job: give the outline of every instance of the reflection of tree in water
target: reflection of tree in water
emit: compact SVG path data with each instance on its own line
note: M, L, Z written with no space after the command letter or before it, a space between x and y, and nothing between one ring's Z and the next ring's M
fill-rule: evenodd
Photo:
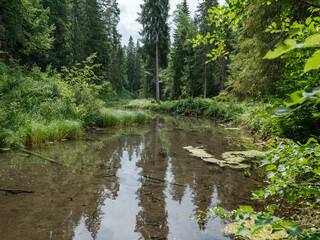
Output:
M200 210L205 211L217 204L231 210L240 204L244 204L250 196L250 190L255 188L253 181L243 176L243 172L223 169L213 165L209 165L194 157L190 156L188 152L183 149L184 146L204 146L211 154L215 155L231 149L223 134L209 128L204 132L199 129L193 129L193 124L198 124L193 120L183 119L171 123L170 119L165 121L156 119L152 127L153 131L146 134L137 134L137 130L124 132L127 135L110 138L102 136L93 142L84 141L56 144L47 148L34 150L42 154L65 163L78 170L82 170L83 174L78 173L72 169L64 166L54 165L35 158L23 159L13 156L8 156L13 167L9 170L3 171L4 162L0 160L0 186L18 186L22 188L26 186L32 186L32 190L36 190L35 194L13 196L0 192L0 214L7 217L0 217L0 240L3 234L10 234L11 240L20 239L22 228L26 239L46 239L50 236L55 239L72 239L76 228L82 219L92 238L96 239L101 223L103 213L101 207L107 198L116 200L120 187L119 180L117 176L123 154L126 150L130 159L140 159L135 165L141 169L140 186L137 192L140 210L136 216L136 226L135 231L141 233L141 238L148 239L167 239L169 231L165 192L167 186L172 199L180 203L190 188L192 201L195 207L194 211ZM23 220L17 227L16 218L23 216ZM167 185L164 180L176 183L178 185ZM169 180L166 173L170 166ZM145 125L144 131L149 127ZM17 163L23 163L19 167Z
M187 186L191 189L193 202L196 207L193 213L196 214L198 210L207 212L212 207L218 204L230 210L234 209L241 204L248 203L250 198L250 190L256 188L252 180L245 177L242 171L238 171L227 169L223 169L217 166L204 163L199 159L191 156L182 148L185 146L202 146L212 154L218 157L224 152L237 149L229 139L224 136L216 126L212 127L208 125L196 130L193 128L199 125L196 119L182 119L178 118L172 118L171 125L167 122L159 132L161 141L170 157L171 167L171 171L174 183ZM185 188L177 185L170 185L170 194L174 200L181 202L185 192ZM204 229L207 223L199 224L200 229ZM217 196L217 200L213 199Z
M45 148L33 150L41 154L60 161L73 168L65 166L55 165L37 158L23 159L20 157L19 162L23 163L23 167L19 168L15 167L14 162L16 161L17 155L5 157L13 163L8 163L8 169L1 174L0 179L1 186L30 186L35 193L28 195L4 195L2 191L0 194L0 207L1 215L6 216L6 220L2 216L0 219L0 238L5 239L9 234L11 239L21 239L21 233L22 229L26 239L47 239L51 237L55 239L72 239L74 235L74 230L79 224L82 218L93 239L96 239L101 224L102 212L101 207L107 198L116 199L120 187L117 172L118 168L121 167L122 150L125 143L117 138L109 141L98 141L93 144L84 141L59 144L50 147L49 151ZM84 172L82 174L72 169L80 169ZM14 219L20 218L18 227ZM13 211L18 208L23 209L24 214L20 211ZM4 201L9 203L5 205L1 204ZM61 146L63 146L62 152L61 154ZM4 232L7 236L3 236Z
M148 134L143 140L145 148L141 155L141 160L136 165L142 169L141 173L142 177L140 178L141 186L137 192L137 196L140 200L139 206L142 208L136 216L136 231L141 233L143 239L147 240L150 239L167 239L169 231L167 220L168 214L166 210L165 195L164 191L166 187L164 180L166 176L167 165L168 166L166 157L161 154L162 148L161 143L159 143L159 118L156 118L155 123L155 130L154 134Z
M97 153L95 157L99 159L104 159L101 163L97 165L95 175L99 177L100 176L104 178L104 181L101 182L99 191L95 192L94 195L96 196L94 201L89 205L85 209L84 215L86 219L85 224L93 239L96 239L101 224L101 220L103 213L101 209L106 199L109 198L115 200L117 196L120 186L117 175L117 171L121 166L121 160L123 156L123 149L125 144L126 146L126 141L123 141L123 138L118 138L111 141L107 141L103 142L102 147Z

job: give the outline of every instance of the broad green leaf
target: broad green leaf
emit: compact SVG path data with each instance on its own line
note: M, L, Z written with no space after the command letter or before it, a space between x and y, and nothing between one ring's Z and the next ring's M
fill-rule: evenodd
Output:
M245 233L247 233L249 229L245 226L242 226L238 233L238 235L243 236L247 234Z
M300 31L298 28L291 28L288 33L291 35L294 35Z
M306 25L309 25L310 24L312 19L310 18L312 17L308 17L305 22L306 22Z
M254 212L254 209L252 207L248 206L240 206L240 208L243 212L250 213Z
M283 227L284 227L296 225L292 222L288 222L284 221L279 224Z
M314 88L312 90L312 87L310 92L309 89L304 91L303 94L303 98L305 98L313 96L318 93L320 93L320 87L318 87Z
M253 234L263 229L263 227L255 227L252 232L252 234Z
M296 48L296 41L292 39L286 39L284 42L277 45L274 51L269 51L264 58L265 59L273 59L278 57Z
M270 171L276 168L278 166L274 165L269 165L266 167L266 171Z
M302 47L304 48L315 47L320 47L320 34L316 34L309 36L305 41Z
M276 109L271 113L274 115L281 115L289 113L291 110L291 108L282 106L283 107L280 107Z
M304 89L304 92L309 93L311 93L313 90L311 86L307 85Z
M294 105L303 103L305 100L303 98L303 90L299 90L301 91L297 91L289 95L288 99L285 103L286 107L290 107Z
M318 69L320 66L320 50L317 50L308 60L305 65L304 72L307 72L311 70Z
M294 237L298 235L303 231L301 227L289 226L286 227L286 231L290 236Z
M275 222L280 220L280 218L276 217L272 216L274 217L259 216L255 219L255 223L256 227L264 227L266 225L271 224Z
M312 171L316 174L320 174L320 170L319 169L315 169Z
M270 179L274 177L275 175L275 173L271 171L270 170L267 174L267 177Z

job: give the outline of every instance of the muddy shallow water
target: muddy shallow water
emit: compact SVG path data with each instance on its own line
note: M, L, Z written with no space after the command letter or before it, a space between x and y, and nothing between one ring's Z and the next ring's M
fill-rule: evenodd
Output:
M190 219L190 214L194 214L198 210L207 211L212 207L219 206L231 210L242 204L255 204L250 201L251 191L259 186L258 177L254 171L249 179L242 171L222 168L208 164L197 158L190 155L183 147L190 146L202 146L210 153L219 158L224 151L241 150L253 147L253 141L243 132L235 130L227 130L209 120L183 117L157 117L149 123L137 127L112 129L92 134L83 140L59 142L31 150L44 156L64 163L64 165L58 165L35 156L31 156L20 152L0 153L0 189L32 191L33 193L15 192L16 194L0 190L0 240L45 239L65 239L88 240L92 239L125 240L150 239L207 240L231 239L219 231L225 225L217 218L211 219L202 225Z

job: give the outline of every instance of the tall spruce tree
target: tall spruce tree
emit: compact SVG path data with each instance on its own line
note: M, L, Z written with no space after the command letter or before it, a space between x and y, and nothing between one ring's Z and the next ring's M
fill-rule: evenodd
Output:
M110 74L111 78L110 80L112 85L112 89L114 89L119 93L123 87L124 67L124 53L123 49L121 45L121 41L122 35L117 31L117 26L120 20L120 10L118 4L116 0L109 0L106 2L110 5L106 10L106 15L110 21L107 24L107 31L109 32L111 41L111 51Z
M53 31L53 25L49 26L49 10L43 8L42 4L38 1L26 0L0 0L0 48L4 53L0 56L7 59L10 57L20 60L22 64L26 64L31 65L36 62L35 54L44 54L51 48L53 40L51 34Z
M142 71L141 56L139 52L140 46L138 40L136 46L135 51L135 62L134 83L134 91L138 91L140 88L141 81L142 75Z
M65 0L42 0L41 3L45 9L49 9L49 17L48 21L49 25L56 26L52 34L54 41L52 47L46 54L38 57L44 60L39 59L37 64L44 67L49 64L54 68L62 69L60 67L69 65L70 58L69 37L70 39L68 28L69 23L67 13L67 4ZM45 55L49 55L46 58Z
M130 36L127 49L126 69L127 77L131 93L135 92L134 91L135 73L135 48L132 36Z
M169 50L169 28L168 24L169 10L169 4L168 0L144 0L144 4L140 5L141 11L139 14L138 22L140 22L142 26L142 31L139 33L142 37L143 47L145 51L151 53L155 60L155 67L156 89L156 100L159 104L160 100L159 71L159 66L163 67L167 67L167 57Z
M212 32L214 25L209 26L207 21L206 16L208 16L208 11L210 8L218 6L218 4L217 0L203 0L198 6L196 13L196 22L199 30L199 34L204 35L208 34L206 33L208 32ZM208 45L204 45L200 47L201 49L202 50L196 52L200 55L198 55L198 59L201 60L201 58L204 65L200 66L203 70L202 78L203 80L203 97L206 98L207 96L208 91L207 89L208 81L213 81L213 69L214 67L212 62L208 64L207 65L203 59L207 59L207 55L209 52L209 47Z
M189 50L191 43L187 41L187 39L194 36L190 36L192 21L189 15L189 8L186 0L182 0L184 1L182 3L177 5L177 9L174 13L174 21L176 28L173 36L174 40L173 45L171 51L171 59L174 64L171 64L173 75L172 91L171 96L174 100L181 96L182 79L184 68L186 64L187 59Z

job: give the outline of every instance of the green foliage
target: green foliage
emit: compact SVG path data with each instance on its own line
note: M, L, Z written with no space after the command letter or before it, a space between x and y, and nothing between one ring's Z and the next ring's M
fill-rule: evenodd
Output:
M0 32L2 47L5 51L16 58L25 62L30 54L32 54L36 51L44 54L46 50L50 49L53 41L51 34L54 29L53 25L49 26L48 21L49 9L44 9L39 0L10 0L12 1L1 0L0 3L1 8L0 13L1 17L0 22Z
M231 121L237 124L242 124L252 129L252 131L262 138L278 137L285 138L290 138L299 141L305 142L312 135L316 135L320 133L318 123L319 116L317 104L312 107L305 105L299 107L288 114L282 114L283 112L287 113L288 108L278 109L276 105L259 103L249 103L227 102L215 99L190 98L184 100L161 102L161 104L154 104L149 101L138 100L132 101L125 107L134 108L142 108L156 111L192 115L205 116L219 118ZM279 110L281 110L281 114L274 114Z
M169 39L170 41L168 20L169 14L169 5L168 0L154 1L148 0L144 0L143 4L140 5L141 11L139 14L138 22L142 25L142 29L141 33L144 51L151 51L154 58L155 54L155 48L156 44L160 45L159 46L159 63L161 67L166 67L168 63L167 62L167 56L169 52ZM156 35L158 35L158 44L156 39Z
M237 209L230 212L225 211L222 207L212 208L210 213L201 213L197 220L203 221L203 218L208 218L213 215L217 214L223 219L233 217L234 222L238 225L236 235L240 235L245 236L249 235L254 238L254 234L260 231L264 231L267 226L271 227L273 233L281 231L286 232L288 236L282 236L282 238L291 239L318 239L320 235L320 229L311 227L313 222L307 222L304 226L297 224L293 221L290 221L291 216L286 216L282 218L274 216L280 214L287 208L295 209L312 210L316 211L319 209L320 195L320 188L319 184L320 177L319 172L320 164L319 160L320 150L320 146L316 140L312 138L305 144L291 142L283 142L276 146L270 146L266 158L260 162L260 167L266 169L267 175L267 184L260 190L253 192L254 198L268 203L265 212L255 212L253 208L249 206L242 206Z
M99 115L97 117L96 125L100 127L109 127L119 125L125 125L140 124L146 121L149 117L145 114L141 112L135 111L131 111L133 112L109 108L104 108L99 111Z
M296 204L300 200L304 200L305 207L318 207L318 201L314 201L314 199L320 199L320 188L317 183L318 183L320 175L318 170L320 166L319 158L320 152L320 147L316 140L312 138L306 144L292 143L286 144L282 143L275 148L271 147L265 160L261 162L260 167L266 167L268 181L267 181L268 185L262 190L254 192L254 196L259 199L266 199L270 197L276 202L279 202L285 200L291 204Z
M142 72L141 59L140 53L139 55L138 50L139 46L138 43L136 47L135 47L132 36L130 36L126 53L126 74L128 82L128 86L125 88L133 94L138 92L140 90L141 76Z
M35 66L29 71L17 65L13 69L0 62L0 88L1 92L0 97L0 145L26 145L41 144L45 142L63 138L78 137L86 126L99 125L105 125L105 119L109 118L107 112L103 108L103 102L98 99L101 87L93 83L99 81L100 77L96 76L94 71L99 65L93 63L96 55L92 55L85 61L69 69L63 67L63 73L60 74L48 67L46 72L41 72L40 68ZM120 123L127 124L137 122L143 122L147 117L140 113L134 113L127 114L113 111L109 116L117 116L111 125Z

